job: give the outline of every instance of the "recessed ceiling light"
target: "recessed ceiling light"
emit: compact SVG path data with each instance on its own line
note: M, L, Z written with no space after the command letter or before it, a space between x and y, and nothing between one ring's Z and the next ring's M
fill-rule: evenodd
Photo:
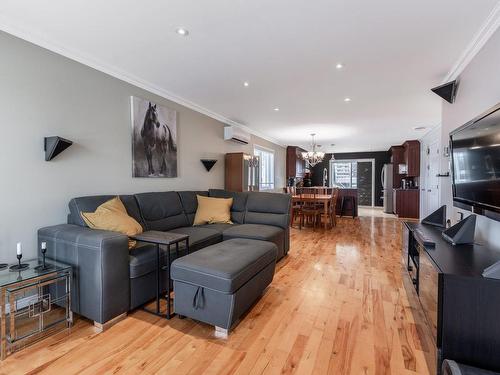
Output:
M277 107L276 106L273 110L277 112L277 111L281 110Z
M414 130L419 131L427 129L427 127L425 126L418 126L413 128Z
M249 83L250 82L247 81L243 82L243 85L246 87L250 86L249 85Z
M350 102L351 100L351 98L349 97L347 97L345 98L344 99L345 102Z
M335 67L337 67L335 68L339 70L343 68L344 68L344 64L343 64L339 62L340 63L337 63Z
M186 36L190 33L189 32L187 29L180 27L176 29L176 33L182 36Z

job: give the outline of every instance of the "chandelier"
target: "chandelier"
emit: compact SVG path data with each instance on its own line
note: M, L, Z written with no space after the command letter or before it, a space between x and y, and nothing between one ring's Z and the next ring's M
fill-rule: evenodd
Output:
M306 152L302 152L302 156L303 160L305 160L310 167L314 167L314 166L322 161L325 155L325 153L324 152L316 151L316 148L319 147L316 143L314 139L314 138L316 134L312 133L311 136L312 137L311 146L312 151Z

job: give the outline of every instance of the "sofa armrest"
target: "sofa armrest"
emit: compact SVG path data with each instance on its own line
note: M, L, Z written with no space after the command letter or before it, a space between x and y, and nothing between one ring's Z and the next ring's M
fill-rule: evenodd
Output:
M73 266L72 305L72 311L99 323L104 323L129 310L130 296L129 273L129 259L128 240L127 236L116 232L97 230L70 224L62 224L38 229L38 236L39 248L42 241L47 242L47 257Z

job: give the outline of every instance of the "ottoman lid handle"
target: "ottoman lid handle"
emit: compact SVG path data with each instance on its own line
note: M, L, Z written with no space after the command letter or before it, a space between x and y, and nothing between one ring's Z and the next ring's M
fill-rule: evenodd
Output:
M199 286L198 287L194 296L193 301L193 308L196 310L203 307L203 297L204 299L203 292L203 287Z

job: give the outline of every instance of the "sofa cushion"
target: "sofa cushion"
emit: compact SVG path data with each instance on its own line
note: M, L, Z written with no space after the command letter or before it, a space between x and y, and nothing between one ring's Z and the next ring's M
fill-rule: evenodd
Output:
M276 226L287 229L289 225L289 214L291 199L289 195L285 194L261 192L252 192L248 194L246 210L244 222L250 224L264 224Z
M279 256L281 259L281 252L283 248L284 244L284 230L278 227L268 225L256 224L244 224L229 228L223 231L223 237L224 241L235 238L253 239L260 240L269 241L275 243L280 253Z
M198 206L194 220L193 225L200 225L218 223L227 223L231 224L231 214L230 209L232 205L233 198L221 198L197 196Z
M239 224L217 223L213 223L215 224L208 224L197 226L195 227L200 228L206 228L211 229L217 231L222 234L224 230L241 225Z
M188 225L188 221L183 209L179 195L177 192L154 192L150 193L144 193L136 194L135 196L139 207L147 230L152 230L167 231L171 229Z
M95 229L114 231L130 236L136 235L143 232L143 228L135 219L128 215L125 207L119 198L120 197L115 197L101 205L93 212L82 212L80 213L84 221L90 228ZM137 242L130 239L128 241L129 249L134 248Z
M172 229L170 232L185 234L189 235L189 242L190 252L195 251L212 244L217 243L222 241L222 236L221 232L213 229L188 226L190 227L183 227ZM180 243L180 248L184 250L184 242Z
M192 284L225 293L232 294L254 276L268 265L276 261L277 246L269 242L245 239L232 239L208 247L175 260L172 264L171 275L173 280Z
M244 192L230 192L225 190L219 189L209 189L209 196L217 198L233 198L233 203L231 207L231 221L234 223L240 224L244 222L244 219L246 207L248 193Z
M85 227L87 226L80 214L80 212L93 212L102 204L116 197L116 195L100 195L96 196L87 196L70 199L69 206L70 213L68 217L68 224L74 224ZM128 214L138 222L145 228L135 197L132 195L119 195L119 197L126 209Z
M188 221L188 225L193 225L194 218L197 210L198 204L197 199L197 195L204 196L208 196L208 191L179 191L178 193L185 213Z
M157 252L156 245L143 243L138 242L137 246L129 252L129 265L130 273L129 277L132 279L137 278L156 271ZM160 248L160 264L162 266L167 264L167 254L165 248ZM175 259L175 247L172 247L171 252L171 260Z

